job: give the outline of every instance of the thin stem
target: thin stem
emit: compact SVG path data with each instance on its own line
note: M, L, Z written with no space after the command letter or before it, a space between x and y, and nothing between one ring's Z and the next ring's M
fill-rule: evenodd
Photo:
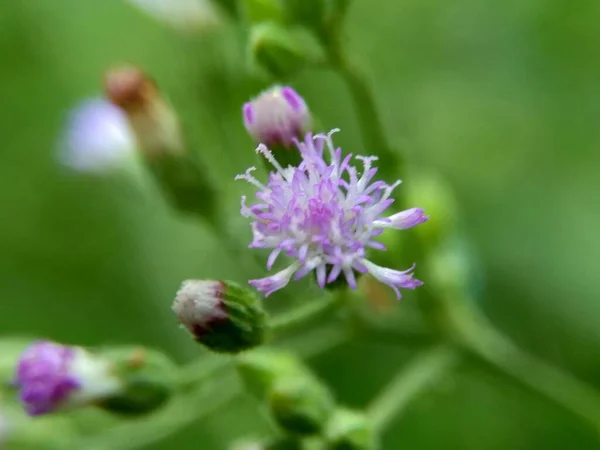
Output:
M326 316L337 308L341 303L344 294L341 292L337 292L324 298L305 303L300 307L287 312L271 320L270 327L276 334L288 332L298 327L310 322Z
M600 394L592 387L565 371L541 359L522 350L508 338L495 329L493 325L481 314L469 309L464 302L461 308L455 306L453 317L459 337L467 348L478 357L515 379L531 390L548 399L579 417L596 429L600 424Z
M225 356L214 356L210 358L199 358L189 363L180 370L178 382L180 392L187 392L197 387L202 382L208 379L218 373L226 369L232 365L232 360Z
M331 62L345 82L354 102L364 148L373 151L379 158L379 170L384 178L398 178L403 162L401 156L396 152L388 141L374 96L366 75L359 65L346 56L340 45L331 47L330 53Z
M456 349L448 346L439 346L425 352L409 363L408 367L404 367L382 392L372 402L368 410L376 429L381 431L390 423L393 418L415 398L450 370L456 366L460 360L460 355Z

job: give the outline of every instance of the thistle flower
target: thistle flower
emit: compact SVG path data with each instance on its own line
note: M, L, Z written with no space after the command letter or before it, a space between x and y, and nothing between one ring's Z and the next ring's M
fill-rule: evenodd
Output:
M386 250L376 239L385 228L404 229L413 227L428 219L421 208L414 208L388 216L382 215L394 201L389 197L401 181L389 185L381 181L371 181L378 170L371 166L377 157L356 156L363 166L360 178L357 168L351 165L352 154L343 157L341 148L333 147L332 134L339 130L335 129L326 135L308 135L303 142L295 142L303 160L298 166L283 168L265 145L259 145L257 151L274 166L266 185L260 182L252 175L253 167L237 177L250 183L258 189L256 204L248 206L244 195L241 200L241 215L252 219L253 240L249 247L271 249L266 266L270 270L281 253L295 259L288 267L266 278L250 280L251 285L268 295L286 286L292 277L299 279L315 269L319 287L333 282L343 273L350 288L356 289L355 272L372 274L375 278L391 287L400 299L400 288L414 289L424 284L412 276L414 266L404 271L378 266L366 258L366 249Z
M20 399L29 415L34 416L49 413L67 406L81 405L101 399L119 392L121 385L120 381L110 373L110 366L105 360L95 357L82 348L66 346L47 341L37 341L27 348L21 356L17 366L15 384L20 388Z
M98 98L85 101L73 110L67 124L66 130L61 141L59 157L61 163L77 171L91 173L101 174L120 166L127 160L133 157L136 146L134 135L130 128L126 117L122 110L105 100Z
M243 106L243 114L244 124L248 132L257 143L262 143L268 146L282 146L286 148L290 147L296 138L303 136L309 130L311 119L308 108L302 97L293 89L288 86L275 86L263 92L258 96Z

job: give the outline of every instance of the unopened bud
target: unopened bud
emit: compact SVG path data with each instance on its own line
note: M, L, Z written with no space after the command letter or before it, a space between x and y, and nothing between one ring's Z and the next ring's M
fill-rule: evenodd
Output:
M294 144L294 139L301 140L311 129L311 117L307 106L303 98L292 88L288 86L275 86L261 93L243 106L243 114L244 124L248 132L257 143L265 144L272 150L281 147L287 149Z
M128 0L133 4L154 18L182 32L199 33L206 33L218 28L221 23L219 14L211 0Z
M115 348L103 354L111 363L112 372L121 380L122 386L119 392L104 399L98 405L111 412L126 415L138 415L150 413L163 406L175 392L175 378L176 368L172 361L160 352L142 348Z
M484 285L484 276L479 263L477 253L470 244L469 240L459 234L448 238L435 247L430 250L427 263L431 278L432 285L441 291L448 293L467 293L474 298L479 298Z
M237 359L237 369L248 391L254 395L258 400L264 400L268 392L278 380L286 378L291 378L300 374L308 374L307 370L300 360L292 354L284 351L280 351L267 348L259 348L243 354L239 355Z
M162 96L153 82L138 67L126 66L110 70L105 77L105 87L108 98L125 112L146 163L163 190L177 209L189 213L194 213L214 223L216 215L216 190L208 170L204 169L184 148L179 121L175 112Z
M107 360L92 354L80 347L70 347L47 341L38 341L31 345L23 352L17 365L14 382L20 393L20 399L27 413L32 416L37 416L53 412L60 409L81 406L103 400L120 392L125 384L113 373L111 364Z
M268 400L269 409L276 422L287 432L300 435L312 435L321 433L324 427L334 410L335 404L332 396L328 389L320 382L312 377L298 376L277 381L269 393Z
M251 47L251 55L256 65L264 70L272 76L278 78L285 78L297 72L310 63L323 62L323 50L313 36L305 30L298 28L288 28L274 22L257 23L251 27L250 43Z
M158 157L164 154L184 154L184 149L179 121L175 112L162 96L153 82L139 69L133 66L123 66L108 71L105 77L105 85L106 93L111 102L124 110L138 142L140 149L148 159Z
M339 409L333 415L327 426L326 437L328 444L327 448L333 450L374 450L378 448L376 436L371 422L366 414L362 412L345 409Z
M217 352L236 353L262 344L265 338L266 324L266 314L262 308L260 300L253 292L230 281L202 280L186 280L182 285L176 296L173 306L173 310L181 322L198 342Z
M415 228L415 232L420 235L426 244L435 245L447 236L452 235L456 231L458 220L458 206L452 188L437 174L430 172L420 171L422 172L411 172L410 179L406 184L405 195L407 203L421 206L427 213L430 219L424 224Z

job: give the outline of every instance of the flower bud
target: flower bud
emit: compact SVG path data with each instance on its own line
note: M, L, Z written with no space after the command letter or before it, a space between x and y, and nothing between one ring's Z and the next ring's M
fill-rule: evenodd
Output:
M171 360L161 353L143 348L124 348L111 349L102 354L111 362L113 373L121 380L123 387L119 392L106 398L98 405L111 412L126 415L137 415L149 413L163 406L174 394L176 382L175 376L176 368Z
M237 360L237 369L248 391L260 400L265 399L268 392L279 379L290 378L300 374L308 374L307 370L300 360L290 353L266 348L259 348L238 356Z
M47 341L37 341L24 351L17 365L14 383L20 392L20 399L27 413L33 417L64 409L94 404L114 412L133 414L148 412L163 404L171 394L174 385L172 364L162 355L143 350L120 349L99 353L92 353L80 347L67 346Z
M212 31L220 26L221 22L219 14L211 0L129 0L130 3L136 6L154 18L182 32L199 33L204 33Z
M277 423L287 432L300 435L312 435L320 433L333 412L335 405L332 395L324 385L312 377L298 376L278 380L268 394L268 403L271 414Z
M66 346L47 341L38 341L29 346L23 353L17 365L15 377L15 385L20 389L20 399L27 413L32 416L47 414L63 408L79 406L95 402L116 394L123 389L123 382L112 371L112 367L108 361L88 352L83 348Z
M445 240L435 247L431 249L428 255L427 267L431 277L432 285L441 291L448 293L457 293L464 292L469 293L472 298L479 298L485 282L483 272L478 261L478 257L470 243L466 238L457 234Z
M272 150L281 147L288 149L294 144L294 139L301 140L307 132L311 131L311 117L307 106L302 97L292 88L288 86L276 86L264 91L243 106L243 114L244 124L248 132L256 142L264 144Z
M372 424L367 415L361 412L345 409L338 409L333 415L327 426L326 435L326 439L328 443L328 449L335 450L374 450L378 448L376 436Z
M79 172L102 175L115 170L129 167L134 160L136 144L135 137L130 127L126 116L122 110L103 99L93 99L85 101L73 110L69 118L67 126L61 140L59 150L59 161L69 168Z
M146 163L163 190L175 206L182 211L194 213L214 223L216 215L216 191L208 172L185 151L179 121L174 110L163 98L153 82L137 67L126 66L110 70L105 77L105 87L108 98L125 112Z
M415 228L415 232L419 234L424 241L428 244L434 245L444 238L454 233L457 227L458 219L458 206L451 187L439 176L434 173L422 171L420 172L411 172L410 179L406 184L405 190L406 202L412 205L420 205L427 213L430 219L424 224Z
M262 344L265 338L266 324L266 315L261 306L260 300L253 292L230 281L202 280L186 280L182 285L176 296L173 306L173 310L181 322L198 342L217 352L236 353Z
M287 28L274 22L257 23L251 27L250 42L251 55L254 63L273 77L280 78L288 77L297 72L310 63L322 62L323 58L323 50L313 36L305 30L298 28Z
M165 154L179 155L184 153L183 143L179 121L174 110L163 98L153 82L139 69L133 66L123 66L108 71L105 77L105 85L106 93L111 102L125 111L126 115L138 141L140 149L147 158L155 158Z

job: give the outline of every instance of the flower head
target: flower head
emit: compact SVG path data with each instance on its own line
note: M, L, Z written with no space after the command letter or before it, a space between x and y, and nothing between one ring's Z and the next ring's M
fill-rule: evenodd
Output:
M252 219L253 240L249 247L272 249L266 266L269 270L281 253L296 260L288 267L266 278L251 280L250 284L268 295L286 286L292 277L299 279L314 270L320 287L333 282L343 273L350 287L356 289L355 272L372 274L375 278L391 287L400 299L400 288L413 289L423 284L412 276L413 267L403 272L379 266L366 259L366 249L386 250L376 239L386 228L407 229L427 220L422 209L415 208L389 216L383 214L393 202L391 194L400 181L389 185L381 181L372 181L377 171L371 164L378 158L360 156L354 157L362 163L362 174L351 164L352 154L343 157L341 148L334 147L332 135L337 129L326 135L308 135L303 142L296 142L302 160L299 166L283 168L265 145L259 145L257 151L271 163L275 170L270 173L268 184L262 184L252 175L253 167L235 178L246 180L258 189L256 196L258 203L246 205L246 198L242 196L241 215Z
M285 147L290 147L295 139L305 134L310 126L311 120L308 108L302 97L293 89L287 86L276 86L263 92L258 96L243 106L243 118L246 129L256 142L270 146L279 145Z
M119 166L126 160L133 156L136 145L134 136L130 128L126 117L122 110L105 100L99 98L85 101L72 112L64 135L61 144L59 157L62 163L71 168L81 172L102 173Z
M93 356L82 348L66 346L48 341L37 341L27 348L21 356L16 369L15 385L20 388L20 398L27 412L32 416L49 413L68 405L82 404L111 395L119 390L121 386L118 380L110 374L109 365L104 361Z

